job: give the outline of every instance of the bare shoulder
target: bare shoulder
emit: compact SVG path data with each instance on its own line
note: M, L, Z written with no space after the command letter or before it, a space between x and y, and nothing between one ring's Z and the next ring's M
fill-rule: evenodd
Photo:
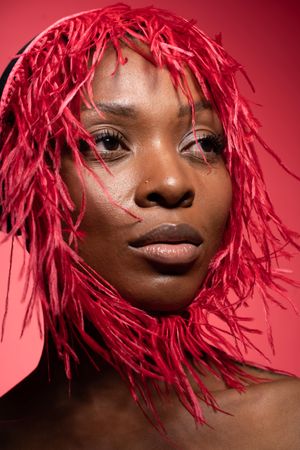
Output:
M269 383L265 383L256 387L256 394L261 395L261 400L258 401L258 406L262 408L262 412L257 411L258 417L260 417L265 426L265 437L271 447L269 448L296 450L300 449L300 379L291 377L277 380Z
M283 420L287 420L288 418L297 417L300 419L300 378L289 377L281 378L281 376L278 380L274 380L270 382L257 385L248 391L253 393L254 398L260 397L263 403L264 409L273 416L277 416Z
M286 438L291 437L297 440L297 446L291 447L293 446L286 447L292 449L292 448L299 449L300 447L300 378L287 377L285 378L258 386L256 390L259 392L264 389L263 398L264 396L264 408L272 421L270 424L270 428L275 428L276 425L281 427L281 433L286 435Z
M283 411L293 414L300 414L300 378L295 377L273 372L269 372L253 367L248 367L247 372L258 377L266 380L266 382L251 385L246 391L249 401L258 401L260 405L271 414L272 413L282 415Z
M220 431L226 429L230 428L234 435L232 440L238 444L236 448L251 449L256 448L268 450L272 448L278 450L300 450L300 379L277 374L259 371L258 375L271 381L250 385L244 394L240 394L235 391L219 396L220 404L231 416L220 417L216 422L216 426Z

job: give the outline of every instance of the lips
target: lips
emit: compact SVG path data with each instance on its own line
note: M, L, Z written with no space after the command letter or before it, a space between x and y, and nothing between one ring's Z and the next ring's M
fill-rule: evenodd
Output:
M130 243L130 245L144 257L152 262L157 263L171 265L185 265L193 262L199 255L199 253L203 240L200 234L194 228L187 224L163 224L146 233Z
M197 246L201 244L203 240L200 234L194 228L187 224L164 224L157 227L145 234L129 244L134 247L140 247L153 244L160 243L168 243L177 244L185 242L192 244Z

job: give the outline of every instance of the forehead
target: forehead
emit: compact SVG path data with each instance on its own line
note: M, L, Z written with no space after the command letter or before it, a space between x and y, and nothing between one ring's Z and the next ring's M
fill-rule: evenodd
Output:
M181 90L174 87L169 71L165 68L159 68L131 49L127 47L122 47L122 56L127 59L125 64L119 64L115 71L117 59L115 50L110 46L106 51L100 63L96 68L92 85L93 89L94 101L110 102L112 99L124 103L134 104L138 107L160 107L162 113L165 108L174 108L178 111L178 106L187 104L188 102L186 97ZM189 70L185 69L185 76L193 98L195 103L196 102L204 99L200 88Z

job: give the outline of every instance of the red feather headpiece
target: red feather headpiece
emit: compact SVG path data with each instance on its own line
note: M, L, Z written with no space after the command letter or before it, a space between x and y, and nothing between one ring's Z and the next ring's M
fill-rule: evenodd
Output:
M201 368L205 367L224 380L228 387L243 390L246 375L233 362L227 353L242 360L241 350L251 346L248 329L237 313L238 308L253 297L254 287L259 290L265 310L285 292L281 282L289 281L272 263L278 257L287 256L286 245L291 244L299 248L296 235L286 228L275 213L266 191L254 144L259 144L273 154L258 135L258 123L238 89L235 77L242 68L221 46L198 29L195 23L154 7L135 9L121 4L82 13L61 20L36 37L20 55L5 84L0 107L0 204L2 208L0 226L12 236L21 233L30 251L28 275L35 279L30 306L39 299L42 303L45 325L54 340L59 357L63 358L67 376L71 378L71 360L78 361L69 337L75 335L112 365L128 383L133 396L145 410L155 412L148 386L163 382L173 388L184 405L199 423L204 421L198 399L189 381L190 377L197 383L205 403L217 408L214 398L200 379ZM221 120L227 141L224 157L233 184L233 200L230 216L221 247L211 262L207 276L197 296L183 314L156 317L131 305L81 259L75 250L80 234L78 228L84 212L85 202L75 224L71 218L74 205L60 173L62 151L67 146L72 153L79 174L86 165L79 151L79 144L83 139L93 146L92 138L83 128L79 120L80 104L86 96L92 98L91 85L95 69L109 44L115 47L117 64L125 64L122 54L123 43L141 54L143 48L137 41L147 45L150 51L142 55L158 67L167 68L174 85L184 93L192 107L193 101L189 92L184 70L188 67L195 76L204 95L212 104ZM235 346L229 343L224 332L211 324L210 314L217 316L234 338ZM85 321L90 321L102 337L98 341L85 331ZM70 236L67 243L63 236L62 223ZM99 181L99 189L105 189Z

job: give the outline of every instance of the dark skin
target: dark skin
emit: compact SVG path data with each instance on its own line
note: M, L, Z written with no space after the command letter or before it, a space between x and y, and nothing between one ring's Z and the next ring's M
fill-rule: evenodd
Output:
M231 182L222 156L213 152L207 155L211 167L206 165L191 140L191 119L186 98L174 89L167 70L159 70L130 50L123 49L129 61L111 78L115 62L113 52L108 51L96 72L93 86L95 102L134 107L135 117L105 112L105 118L100 119L97 114L83 109L81 118L84 126L93 136L104 130L115 130L124 137L125 146L111 139L98 142L98 150L107 163L112 175L104 169L92 154L86 155L87 164L101 177L114 200L141 218L140 222L113 205L88 173L84 172L87 197L87 209L81 228L87 235L80 245L79 251L86 261L115 287L127 299L135 306L157 312L175 311L186 307L193 299L207 272L208 264L221 243L231 203ZM5 449L36 449L139 450L170 449L175 448L155 431L134 403L124 383L110 367L101 363L102 370L99 374L84 356L80 354L80 365L72 383L72 397L68 398L67 387L62 368L54 362L54 380L49 386L46 380L46 359L44 358L37 371L3 399L1 406L1 418L18 420L2 426ZM244 366L246 372L269 380L257 385L250 382L244 394L228 388L223 382L207 372L202 375L203 381L214 394L219 406L229 414L214 411L202 403L203 412L208 425L196 429L192 418L172 393L163 403L157 399L158 412L171 440L181 450L250 450L257 449L296 450L300 448L300 383L297 379ZM189 223L203 236L203 247L194 261L182 268L153 263L128 248L128 241L162 223ZM222 133L222 127L216 113L201 103L203 99L191 76L187 74L194 100L199 106L196 118L196 129L200 137L209 134L218 135ZM81 196L74 161L66 154L63 159L62 174L78 210ZM178 117L180 109L186 113Z
M38 371L6 396L1 402L1 419L11 419L1 424L0 429L1 449L10 450L51 450L55 449L113 450L173 450L175 443L180 450L251 450L255 449L266 450L298 450L300 439L299 425L300 417L300 385L299 380L265 372L261 372L254 368L244 367L247 372L262 377L268 377L269 381L258 385L250 384L243 395L229 389L220 381L207 374L203 374L203 380L213 393L220 407L231 415L214 412L203 403L202 407L208 425L200 426L196 429L193 419L172 394L162 402L156 399L160 416L173 443L168 442L152 427L132 400L127 388L114 371L105 365L98 374L83 357L82 364L72 383L72 396L68 397L68 389L62 370L54 366L53 370L54 378L51 384L47 386L45 373L41 373L41 364Z
M107 150L103 142L98 143L99 154L103 157L112 174L107 173L92 153L86 156L87 163L102 180L114 200L143 220L134 219L115 206L101 190L93 178L85 172L87 200L87 210L80 229L86 233L84 241L80 243L79 251L85 261L114 286L131 303L144 309L161 311L176 310L187 306L194 297L206 274L209 262L219 246L223 235L231 203L231 182L222 157L213 151L206 153L210 168L205 162L194 142L190 110L185 96L176 91L172 84L167 70L158 71L154 66L132 51L126 49L123 56L128 56L128 64L119 67L117 74L112 77L115 65L115 55L113 50L106 53L102 62L96 71L93 86L95 103L100 105L105 115L101 119L95 110L82 109L81 120L85 128L96 138L103 133L110 133L107 144L115 145L115 149ZM133 250L128 243L161 224L189 224L202 235L203 243L196 261L184 268L171 266L158 267ZM222 134L222 126L215 112L206 106L193 80L188 76L194 100L198 105L196 130L198 138ZM62 165L62 173L72 197L79 210L81 197L80 184L71 155L65 155Z

